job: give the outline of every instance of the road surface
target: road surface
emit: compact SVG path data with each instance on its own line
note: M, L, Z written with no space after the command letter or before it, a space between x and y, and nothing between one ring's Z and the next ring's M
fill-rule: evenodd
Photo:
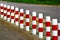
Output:
M51 18L55 18L59 19L59 23L60 21L60 5L53 5L55 6L47 5L41 5L29 4L20 3L16 3L10 2L0 1L0 3L2 3L12 5L16 7L22 8L26 10L30 10L30 15L31 14L33 14L31 12L36 11L37 13L37 17L38 15L38 13L43 13L44 15L44 19L46 15L47 16L51 16Z
M10 2L0 1L0 3L3 3L8 5L12 5L16 7L22 8L26 10L30 10L30 13L31 15L34 10L35 12L36 10L37 14L38 17L38 13L43 13L44 14L44 18L47 16L51 16L51 18L55 18L59 19L59 23L60 21L60 5L53 5L55 6L49 5L41 5L29 4L20 3L16 3Z

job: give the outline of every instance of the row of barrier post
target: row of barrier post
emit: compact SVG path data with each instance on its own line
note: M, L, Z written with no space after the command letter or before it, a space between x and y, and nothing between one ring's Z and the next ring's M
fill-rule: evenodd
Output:
M18 7L10 6L10 5L6 5L6 4L0 3L0 18L1 18L7 21L12 23L12 24L15 24L16 26L19 26L21 29L24 29L24 26L25 26L26 31L30 31L31 29L30 28L31 26L30 25L32 25L32 34L37 35L37 31L38 31L38 36L39 38L43 39L44 37L44 35L46 40L51 40L52 39L52 40L60 40L60 23L59 24L57 19L52 19L52 21L51 21L51 17L50 16L46 16L46 18L45 18L45 24L44 24L44 21L43 20L44 20L44 18L43 18L43 13L40 13L38 14L38 18L37 17L36 15L37 13L36 12L32 12L32 16L31 17L32 17L32 19L30 19L30 11L29 10L27 10L24 12L24 9L19 9ZM30 20L32 20L31 22ZM37 20L37 19L39 19ZM39 29L37 30L37 29ZM38 23L37 23L38 22ZM45 26L44 25L45 25ZM45 30L44 30L45 29Z

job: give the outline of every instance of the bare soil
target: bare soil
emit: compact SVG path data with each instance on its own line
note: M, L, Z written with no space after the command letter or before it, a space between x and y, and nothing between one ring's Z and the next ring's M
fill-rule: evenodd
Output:
M2 19L0 19L0 40L40 40L37 36L25 31L26 30L21 29L13 24L9 23L10 22L5 21Z

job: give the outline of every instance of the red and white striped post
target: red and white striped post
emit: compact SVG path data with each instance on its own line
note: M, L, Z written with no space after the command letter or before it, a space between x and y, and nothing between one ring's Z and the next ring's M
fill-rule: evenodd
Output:
M0 5L0 18L1 16L1 3Z
M19 24L19 8L17 6L15 9L15 25L18 26Z
M1 3L0 5L0 19L1 17Z
M1 3L0 6L1 7L0 12L1 12L0 15L2 19L4 15L3 14L3 3Z
M38 23L39 21L38 28L39 34L39 38L42 38L43 40L43 15L44 14L40 13L38 15Z
M11 23L14 23L14 19L15 21L14 16L14 6L11 6Z
M51 24L51 20L50 16L46 16L46 40L51 40L51 35L50 37L51 33L50 31L52 30L50 28Z
M36 22L36 12L32 12L32 34L36 34L36 25L37 27Z
M20 9L20 28L23 29L24 27L24 9Z
M29 10L26 10L26 20L25 18L26 22L26 31L27 31L31 30L29 29L30 25L30 20L29 22L30 17Z
M58 40L60 40L60 23L58 23Z
M10 5L7 5L7 21L10 22Z
M58 40L58 26L57 19L52 19L52 40Z
M4 4L4 20L7 20L7 6L8 5Z

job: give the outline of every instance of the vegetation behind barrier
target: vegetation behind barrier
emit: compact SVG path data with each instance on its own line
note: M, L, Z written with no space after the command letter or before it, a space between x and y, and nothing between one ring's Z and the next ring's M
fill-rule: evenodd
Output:
M44 4L55 5L60 5L60 0L3 0L6 1L13 2L24 3L35 4Z

